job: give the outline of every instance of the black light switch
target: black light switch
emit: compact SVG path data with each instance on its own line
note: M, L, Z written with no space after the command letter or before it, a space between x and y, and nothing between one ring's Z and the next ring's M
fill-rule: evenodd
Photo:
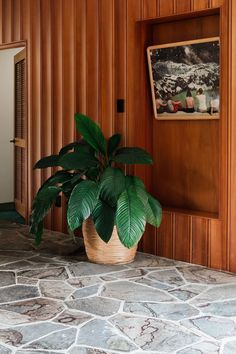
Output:
M117 99L117 113L124 113L125 111L125 100L123 99Z

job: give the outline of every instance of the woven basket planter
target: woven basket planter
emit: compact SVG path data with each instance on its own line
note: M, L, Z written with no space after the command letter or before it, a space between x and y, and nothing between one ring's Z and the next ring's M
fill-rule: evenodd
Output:
M87 219L83 224L82 231L83 229L83 234L85 247L88 258L91 262L102 264L125 264L129 263L133 261L136 254L137 249L137 245L130 249L123 246L119 239L116 227L114 227L113 232L111 238L107 244L100 238L95 229L93 221L91 219Z

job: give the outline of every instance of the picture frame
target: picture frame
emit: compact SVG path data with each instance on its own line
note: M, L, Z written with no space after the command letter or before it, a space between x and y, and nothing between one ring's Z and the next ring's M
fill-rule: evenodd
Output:
M148 46L147 53L154 117L157 119L172 120L196 120L219 119L220 115L220 37L211 37L202 39L171 43L160 45Z

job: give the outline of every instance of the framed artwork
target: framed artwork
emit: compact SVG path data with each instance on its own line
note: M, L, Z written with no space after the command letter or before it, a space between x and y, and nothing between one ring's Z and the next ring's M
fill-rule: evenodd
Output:
M220 41L218 37L204 39L152 46L147 48L148 61L152 96L154 115L156 119L177 119L181 120L188 119L218 119L220 110Z

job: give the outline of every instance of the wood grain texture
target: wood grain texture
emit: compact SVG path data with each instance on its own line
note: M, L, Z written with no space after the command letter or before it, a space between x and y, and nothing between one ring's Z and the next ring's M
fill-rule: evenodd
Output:
M180 13L189 12L191 11L191 0L175 0L176 4L175 6L176 8L176 13Z
M160 227L157 231L157 251L156 249L157 254L163 257L172 258L173 258L174 243L173 216L174 218L173 213L169 212L164 212L162 222Z
M235 57L235 26L230 19L235 18L235 3L229 0L56 0L0 0L0 44L21 40L27 41L28 111L29 115L28 156L29 206L40 184L50 172L32 172L32 166L43 154L57 153L62 145L74 139L75 135L73 116L76 110L85 113L101 124L107 136L115 131L124 134L123 144L137 145L145 148L154 155L154 166L150 168L136 167L135 171L147 184L148 190L160 198L164 205L188 208L184 215L179 209L164 211L162 227L158 231L148 228L142 243L143 250L161 255L226 269L236 270L236 243L233 237L236 229L235 221L236 205L235 177L236 173L234 106L232 98L235 94L235 79L229 81L229 77L235 78ZM145 49L148 45L216 36L221 33L222 51L222 119L218 122L153 122ZM65 200L62 208L55 208L48 219L48 225L56 230L65 230ZM175 15L186 12L185 21L175 22L172 17L172 24L141 25L136 21ZM218 14L200 16L197 11L222 6L220 26ZM116 98L125 99L125 113L116 113ZM190 11L196 11L198 18L189 18ZM227 37L232 30L232 37Z
M206 9L210 7L210 0L193 0L193 4L192 6L193 10L201 10Z
M187 215L179 214L176 213L174 217L174 221L173 225L174 229L173 231L174 241L174 253L173 255L174 259L180 260L183 261L190 262L190 257L191 235L191 217Z
M209 226L209 220L198 217L194 217L192 218L192 222L191 233L192 231L191 240L191 255L190 259L192 263L204 265L206 265L208 260L208 248Z
M175 12L175 4L174 0L167 0L169 1L163 0L159 0L159 15L162 16L169 16Z
M236 228L236 187L235 183L236 177L236 138L235 140L236 133L235 110L234 95L236 91L236 32L236 25L235 21L236 11L236 5L235 1L231 1L231 14L229 22L230 28L230 51L231 55L229 56L230 66L230 76L231 80L229 82L231 92L234 93L231 97L229 104L230 106L230 118L231 123L230 130L230 180L229 184L230 186L229 194L230 196L229 213L229 225L228 252L229 262L228 266L231 271L236 272L236 241L234 235Z
M142 7L142 18L144 19L151 18L155 18L158 14L158 4L156 0L143 0Z

